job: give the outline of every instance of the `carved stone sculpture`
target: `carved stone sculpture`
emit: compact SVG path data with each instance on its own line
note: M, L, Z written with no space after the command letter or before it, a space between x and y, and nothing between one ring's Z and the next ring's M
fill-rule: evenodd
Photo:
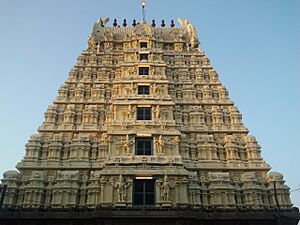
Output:
M161 186L162 192L161 190L161 195L162 201L167 202L169 202L171 200L170 195L171 185L170 183L167 175L165 175L163 181L162 185Z

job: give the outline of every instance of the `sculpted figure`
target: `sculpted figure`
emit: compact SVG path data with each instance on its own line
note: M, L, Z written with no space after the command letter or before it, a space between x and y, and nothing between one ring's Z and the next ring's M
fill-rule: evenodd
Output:
M136 91L136 84L135 83L131 83L130 88L130 94L134 94Z
M179 136L176 136L173 140L174 144L177 145L180 143L180 139Z
M101 136L101 142L105 143L106 141L107 143L107 139L108 137L106 132L103 132Z
M170 183L167 175L164 176L163 184L161 186L162 189L161 194L162 201L169 202L170 200L170 195L171 185Z
M132 119L135 112L134 106L133 108L130 104L128 107L127 113L127 117L129 120Z
M116 189L117 197L117 201L120 202L125 202L126 194L126 189L128 186L125 182L122 175L120 175L119 178L119 180L113 185Z
M132 117L132 112L131 114L132 109L131 105L128 105L127 116L128 119L130 120Z
M95 49L97 48L98 50L98 46L97 43L92 35L89 35L88 38L87 43L88 41L88 46Z
M157 87L155 82L151 87L151 90L153 95L156 94L157 90Z
M158 105L154 108L153 113L154 111L154 116L157 120L159 118L160 114L160 106Z
M156 142L157 145L157 149L158 153L162 153L163 151L164 143L164 141L161 134Z
M124 151L126 154L130 153L130 151L132 147L133 143L134 145L134 140L131 139L130 141L129 135L126 135L125 144L124 142L123 148L124 146Z

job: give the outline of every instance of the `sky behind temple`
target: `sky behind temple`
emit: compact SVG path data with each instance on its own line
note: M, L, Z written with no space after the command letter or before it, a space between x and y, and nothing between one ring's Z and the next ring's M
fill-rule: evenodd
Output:
M299 90L300 78L300 1L293 0L170 0L147 0L146 21L156 20L157 26L163 18L169 26L171 18L177 23L177 17L186 18L195 26L201 43L200 47L210 60L221 81L227 88L231 98L242 113L245 126L249 129L251 135L255 135L262 148L262 157L272 166L272 170L281 172L291 189L300 188L299 146L300 136L300 94ZM68 72L75 63L78 56L87 46L86 41L94 22L100 17L106 16L110 17L110 27L114 18L118 18L119 24L125 17L130 25L133 19L141 20L140 1L128 0L111 1L95 0L82 1L78 0L28 0L24 1L10 0L0 0L0 128L0 173L14 168L24 155L24 147L30 135L36 133L44 118L44 113L46 109L56 97L58 88L66 80ZM300 191L292 191L292 200L296 206L300 207Z

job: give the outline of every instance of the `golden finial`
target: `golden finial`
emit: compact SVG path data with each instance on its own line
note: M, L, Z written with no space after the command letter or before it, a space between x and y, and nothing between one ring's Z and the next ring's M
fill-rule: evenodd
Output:
M142 22L145 22L145 8L146 2L144 1L141 2L142 12Z

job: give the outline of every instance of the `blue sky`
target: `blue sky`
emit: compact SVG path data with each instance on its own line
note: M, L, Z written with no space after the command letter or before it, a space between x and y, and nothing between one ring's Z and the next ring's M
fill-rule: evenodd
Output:
M300 188L299 150L300 130L300 94L299 90L300 78L300 0L253 0L249 1L235 0L171 0L167 1L155 0L147 0L146 20L156 19L158 25L162 18L168 23L172 18L177 22L177 17L187 18L196 27L201 43L200 48L204 51L219 75L220 79L229 91L230 96L242 113L244 123L252 135L256 136L262 148L262 156L275 170L284 174L288 185L293 189ZM24 147L30 135L36 133L38 126L42 123L45 110L57 95L57 90L67 77L68 72L74 64L81 51L86 48L87 37L94 23L99 17L106 16L110 17L110 23L116 17L120 22L126 17L129 24L135 18L140 21L141 15L139 5L141 1L127 0L112 1L94 0L85 1L75 0L29 0L25 1L9 0L0 0L0 98L1 102L0 119L0 173L13 168L24 156ZM300 193L294 190L292 197L294 203L300 207Z

